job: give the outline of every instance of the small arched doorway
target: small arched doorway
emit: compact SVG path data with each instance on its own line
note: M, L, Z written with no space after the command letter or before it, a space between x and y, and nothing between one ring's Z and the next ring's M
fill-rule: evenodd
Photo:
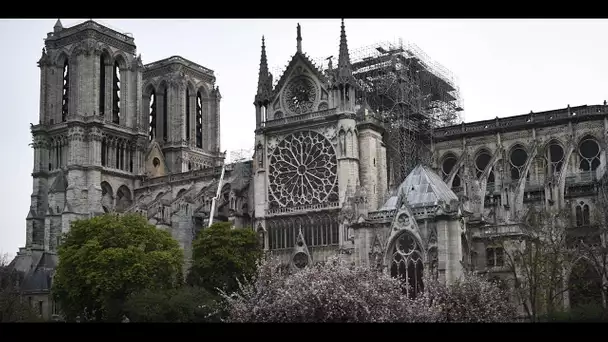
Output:
M391 252L390 271L392 277L395 277L402 281L403 291L411 298L415 298L417 294L423 290L423 256L420 245L412 234L408 232L404 232L397 237Z

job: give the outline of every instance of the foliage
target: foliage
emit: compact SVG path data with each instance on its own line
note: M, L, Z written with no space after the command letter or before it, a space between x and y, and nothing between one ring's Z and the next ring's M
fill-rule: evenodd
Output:
M67 319L71 320L78 316L85 320L96 320L121 321L123 302L131 293L146 289L170 289L179 286L183 278L182 272L183 254L179 245L168 232L163 231L150 224L140 215L132 214L121 216L107 214L89 219L74 221L69 232L65 235L58 251L60 261L54 278L53 293L59 303Z
M556 322L608 322L608 311L600 305L596 304L589 304L577 307L572 309L568 312L563 312L559 311L553 313L546 318L547 321Z
M505 265L508 269L513 283L514 293L518 301L522 305L527 317L531 321L538 321L544 310L550 314L559 308L563 293L569 289L563 286L566 282L564 270L569 266L570 261L573 257L573 251L568 245L566 228L570 218L565 212L555 213L547 211L539 211L531 210L523 226L524 236L519 240L509 243L503 240L496 242L502 244L505 254Z
M218 222L201 231L193 244L193 260L188 279L190 285L203 287L215 293L216 289L221 289L227 292L232 292L238 288L238 281L253 276L256 270L257 264L263 253L255 233L252 229L232 229L230 222Z
M178 289L160 290L147 289L141 292L132 294L125 303L125 312L131 322L206 322L219 321L218 305L216 303L217 299L204 289L195 287L184 286Z
M416 321L451 322L514 322L517 317L517 311L508 298L508 294L495 283L486 280L474 274L465 274L464 277L449 286L430 279L426 276L425 283L425 291L416 298L410 306L413 312L412 317L416 317ZM414 316L419 315L423 317Z
M23 274L15 270L10 268L7 254L0 255L0 323L11 322L33 322L42 320L36 314L33 309L28 303L23 301L18 290L18 285L23 279Z
M312 265L292 274L287 273L274 259L260 264L257 276L250 282L243 283L240 292L231 295L223 294L228 303L229 321L234 322L385 322L396 321L401 307L402 294L398 281L388 276L367 268L357 267L348 267L337 257L332 257L327 263Z
M448 322L463 321L468 322L513 321L515 317L515 309L503 298L507 295L494 284L474 276L467 276L460 282L452 286L446 286L426 279L426 289L414 299L409 299L403 294L400 282L387 274L365 267L349 266L338 257L332 257L325 263L319 263L293 273L288 272L280 266L276 260L263 261L255 278L240 285L240 291L229 295L223 294L227 304L228 320L232 322Z

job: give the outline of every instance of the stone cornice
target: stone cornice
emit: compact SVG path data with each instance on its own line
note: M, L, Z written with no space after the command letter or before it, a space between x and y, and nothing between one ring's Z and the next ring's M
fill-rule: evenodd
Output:
M179 56L172 56L172 57L144 65L143 78L144 80L155 77L170 74L168 73L182 72L187 75L206 81L210 83L214 83L216 79L214 75L214 71L197 64Z
M88 38L92 38L128 53L135 54L136 50L136 46L134 42L134 38L111 29L97 23L91 20L89 20L81 24L66 28L56 33L48 33L45 42L46 48L55 49L81 41Z
M608 105L594 105L590 106L584 105L585 106L570 107L549 111L528 114L494 119L467 123L434 129L432 133L433 138L436 142L461 138L462 136L471 137L473 136L495 134L497 132L509 132L549 126L553 126L570 122L577 122L595 120L603 120L608 114Z

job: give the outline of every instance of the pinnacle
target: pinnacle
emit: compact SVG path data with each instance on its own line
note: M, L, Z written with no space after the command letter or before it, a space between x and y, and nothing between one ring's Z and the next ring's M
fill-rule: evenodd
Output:
M60 20L61 19L58 19L55 24L54 26L54 30L57 31L59 31L63 29L63 26Z

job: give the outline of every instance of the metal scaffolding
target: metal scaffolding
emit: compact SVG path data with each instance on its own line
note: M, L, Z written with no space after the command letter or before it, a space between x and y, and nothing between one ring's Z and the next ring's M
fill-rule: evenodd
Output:
M414 44L404 43L401 39L396 43L382 42L351 51L353 73L359 84L357 95L358 106L371 110L376 116L384 121L386 129L385 140L389 178L389 186L398 186L418 163L429 164L431 156L432 132L434 128L452 125L462 122L462 102L454 76L445 68L434 62Z
M456 79L449 70L434 61L413 43L407 43L400 39L395 42L380 42L350 51L351 62L354 76L358 80L357 99L358 113L367 112L384 122L386 129L384 140L387 151L387 160L389 183L390 187L398 186L418 163L429 164L431 156L432 132L434 128L462 123L463 107ZM333 56L310 59L317 68L328 74L331 62L334 69L337 65L337 58ZM285 71L286 67L272 68L273 74L279 76ZM275 77L275 85L280 77Z

